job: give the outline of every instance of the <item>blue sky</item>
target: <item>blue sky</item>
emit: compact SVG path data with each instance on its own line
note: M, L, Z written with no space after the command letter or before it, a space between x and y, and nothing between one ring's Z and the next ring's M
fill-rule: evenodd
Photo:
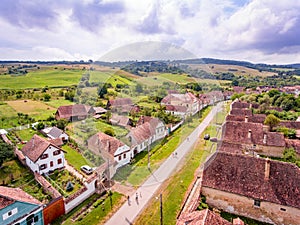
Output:
M122 51L123 59L127 53L133 57L128 47L135 43L163 42L180 47L198 57L211 57L225 59L247 60L253 62L276 63L300 63L300 0L279 0L275 1L271 0L169 0L34 0L1 0L0 9L0 50L1 54L0 60L96 60L121 47L127 51ZM147 55L151 55L155 49L148 47L142 50Z

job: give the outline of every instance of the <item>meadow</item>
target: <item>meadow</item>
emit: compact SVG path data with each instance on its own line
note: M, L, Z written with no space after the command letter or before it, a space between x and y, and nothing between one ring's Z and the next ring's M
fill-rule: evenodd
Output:
M56 112L56 108L50 106L45 104L45 103L39 101L25 100L17 100L15 101L7 101L6 103L13 109L17 112L25 114L27 114L37 120L43 120L47 119L50 115L52 115Z
M30 72L25 75L21 76L1 75L0 78L0 89L25 89L42 88L46 86L51 87L65 87L78 84L80 79L85 71L77 69L68 69L64 70L62 67L57 69L50 69L38 70Z

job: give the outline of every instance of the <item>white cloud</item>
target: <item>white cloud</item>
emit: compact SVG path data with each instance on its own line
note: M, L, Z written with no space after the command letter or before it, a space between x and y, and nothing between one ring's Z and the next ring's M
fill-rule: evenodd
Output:
M43 29L41 25L21 27L0 15L0 28L5 31L0 33L0 47L6 50L0 59L46 59L59 59L64 56L67 61L81 58L85 60L92 58L94 60L119 47L137 42L152 41L161 41L179 45L199 57L216 57L230 59L250 60L254 62L277 62L288 63L299 62L299 54L297 50L300 45L299 35L300 17L300 0L285 1L257 0L247 1L225 0L158 0L154 1L148 0L143 1L135 0L112 1L106 0L89 14L90 6L97 3L93 0L87 0L82 3L65 0L59 5L55 0L53 4L49 3L49 12L56 12L50 15L57 15L51 23L47 19L47 25L52 27ZM80 3L84 6L81 10L87 10L74 17L75 5ZM93 18L105 9L109 11L103 16ZM83 15L89 15L88 20L81 21ZM132 55L130 49L122 57ZM117 9L112 8L115 3ZM38 15L34 15L35 21Z

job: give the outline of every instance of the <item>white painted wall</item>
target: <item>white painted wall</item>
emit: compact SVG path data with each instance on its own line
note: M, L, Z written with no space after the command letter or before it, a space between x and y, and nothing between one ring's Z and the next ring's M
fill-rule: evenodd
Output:
M59 149L51 145L45 150L44 154L48 154L48 158L43 159L39 158L35 163L30 160L27 156L25 156L26 162L26 163L33 172L37 172L40 174L46 173L57 169L65 167L64 152L60 150L60 154L54 156L53 153L54 152ZM41 170L39 169L42 164L46 164L47 166L47 168L43 170ZM58 159L62 159L62 163L60 164L58 164ZM51 168L50 165L51 160L53 162L53 166Z
M85 182L84 184L87 189L87 190L77 197L73 199L73 200L66 204L65 202L65 209L66 213L68 213L74 208L85 200L93 194L95 193L96 189L95 184L97 180L98 179L96 179L89 183Z

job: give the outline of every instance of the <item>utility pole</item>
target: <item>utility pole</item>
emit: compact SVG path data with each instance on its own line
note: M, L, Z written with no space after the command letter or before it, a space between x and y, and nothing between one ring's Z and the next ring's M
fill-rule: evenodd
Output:
M162 199L162 195L160 192L160 225L163 225L163 210Z

